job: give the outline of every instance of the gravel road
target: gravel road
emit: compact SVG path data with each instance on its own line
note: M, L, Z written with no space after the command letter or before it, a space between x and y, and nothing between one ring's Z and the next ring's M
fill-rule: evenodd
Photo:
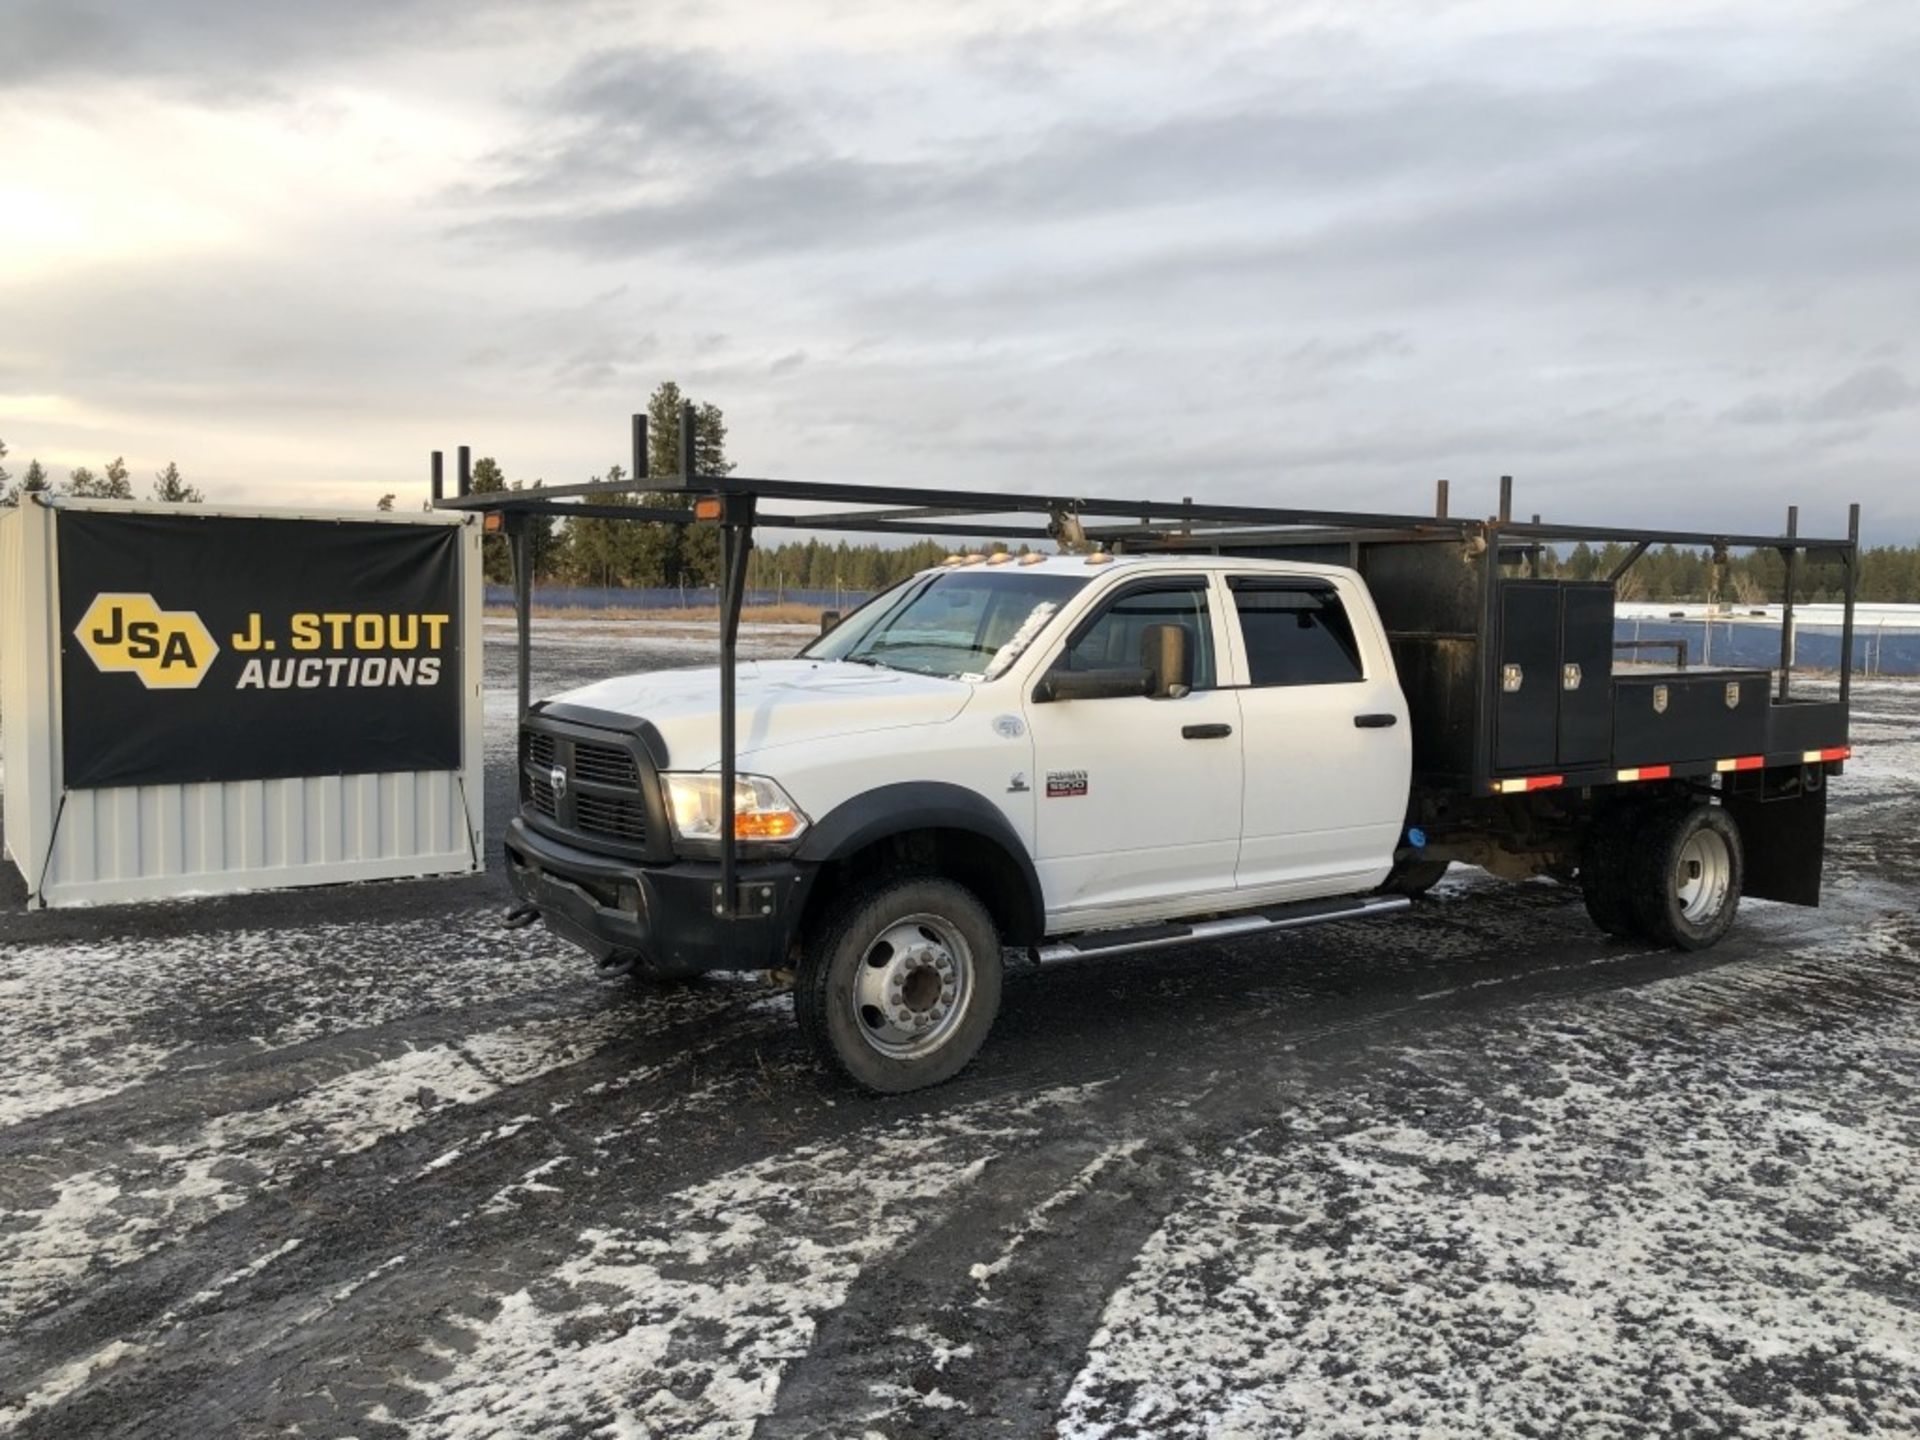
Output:
M0 1432L67 1437L347 1436L1807 1436L1920 1435L1920 686L1870 683L1856 693L1856 760L1837 784L1825 909L1749 905L1729 943L1687 958L1599 937L1568 890L1455 876L1405 919L1013 973L999 1027L977 1064L946 1088L888 1101L853 1095L817 1070L792 1030L790 999L758 977L725 975L661 994L606 981L544 932L501 930L499 876L32 915L9 893L0 919ZM702 630L544 623L537 692L607 672L699 658ZM489 829L508 815L512 693L505 645L489 645ZM783 654L796 636L760 631L750 643Z

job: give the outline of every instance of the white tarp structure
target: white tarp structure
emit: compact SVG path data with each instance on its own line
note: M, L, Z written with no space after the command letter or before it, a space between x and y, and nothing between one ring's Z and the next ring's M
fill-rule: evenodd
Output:
M470 517L191 507L193 517L312 522L331 526L377 524L456 529L458 612L448 629L460 663L448 669L447 684L458 686L456 764L440 769L383 768L376 760L361 773L316 773L266 778L68 788L63 724L62 653L68 637L61 622L58 528L63 514L181 515L182 507L61 499L51 504L35 500L0 514L0 759L4 760L4 849L39 906L111 903L263 888L468 872L483 868L482 613L481 527ZM235 735L248 723L235 702ZM359 703L381 705L384 697L372 694Z

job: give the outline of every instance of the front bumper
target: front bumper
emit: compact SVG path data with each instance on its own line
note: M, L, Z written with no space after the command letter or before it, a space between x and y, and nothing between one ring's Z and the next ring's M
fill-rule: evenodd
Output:
M602 964L630 955L638 956L641 970L660 977L692 975L706 971L773 968L784 965L814 872L813 867L785 861L741 862L735 868L741 918L728 919L719 913L720 864L712 861L652 865L617 859L568 846L536 831L518 816L510 822L505 840L506 869L515 895L538 910L549 930L584 949Z

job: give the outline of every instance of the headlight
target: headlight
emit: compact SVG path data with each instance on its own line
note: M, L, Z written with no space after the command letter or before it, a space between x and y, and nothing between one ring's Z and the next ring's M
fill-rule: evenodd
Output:
M776 782L761 776L738 775L734 785L734 835L741 841L779 841L797 837L810 821ZM672 825L677 839L718 841L720 833L720 776L709 773L668 773L662 775Z

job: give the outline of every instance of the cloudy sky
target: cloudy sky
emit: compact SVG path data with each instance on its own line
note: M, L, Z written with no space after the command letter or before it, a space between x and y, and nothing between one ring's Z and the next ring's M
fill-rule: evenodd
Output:
M174 459L217 499L369 505L384 490L423 494L426 451L467 441L518 477L578 480L624 456L625 417L663 377L725 407L743 472L1045 490L1418 508L1447 475L1462 509L1490 509L1498 473L1517 475L1521 509L1579 520L1726 520L1770 530L1791 498L1825 531L1861 498L1871 539L1920 538L1920 12L1912 2L1613 0L1606 4L1060 0L630 3L609 0L0 0L0 440L60 471L124 452L140 473Z

